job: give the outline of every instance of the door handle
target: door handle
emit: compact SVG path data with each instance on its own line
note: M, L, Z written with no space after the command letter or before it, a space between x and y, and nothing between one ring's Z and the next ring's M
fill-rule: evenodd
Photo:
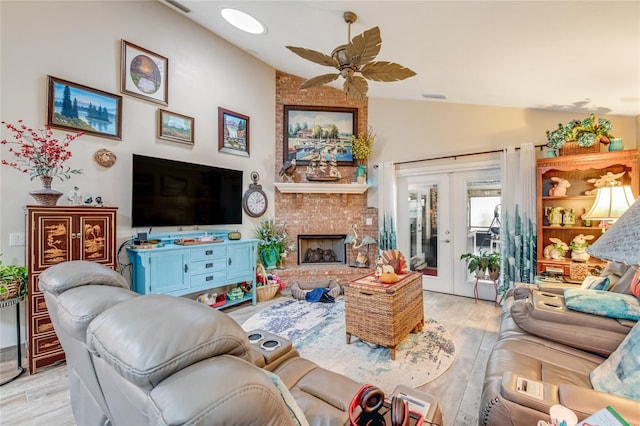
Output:
M448 239L444 240L440 240L445 243L449 243L452 242Z

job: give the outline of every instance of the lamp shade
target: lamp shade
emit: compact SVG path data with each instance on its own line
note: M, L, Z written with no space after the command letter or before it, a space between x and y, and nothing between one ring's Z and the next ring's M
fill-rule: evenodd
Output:
M630 265L640 265L640 197L595 243L586 249L587 253L593 256L604 260L618 262Z
M583 217L584 219L595 220L614 220L620 217L635 201L630 185L616 186L607 186L598 188L595 202L589 211Z

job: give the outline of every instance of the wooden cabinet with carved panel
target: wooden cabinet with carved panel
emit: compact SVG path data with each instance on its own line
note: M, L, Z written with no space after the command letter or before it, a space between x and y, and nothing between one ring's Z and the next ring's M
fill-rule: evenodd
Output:
M593 181L600 178L609 172L614 175L624 173L617 181L631 186L634 196L638 197L639 184L638 167L638 150L625 150L620 151L564 156L537 160L537 272L557 270L562 271L563 275L570 275L570 255L568 251L564 260L555 260L544 257L544 248L551 243L550 238L556 238L569 245L574 237L580 234L595 236L588 244L593 244L602 233L597 220L590 224L584 222L581 216L592 207L595 200L595 189ZM551 178L558 178L566 180L570 186L566 187L566 195L560 195L550 192L555 182ZM591 258L588 267L603 263L600 259ZM556 215L550 214L555 209ZM570 212L567 217L564 212Z
M65 356L50 319L43 295L38 286L39 275L50 266L64 261L79 260L94 261L115 269L116 263L116 240L115 236L117 208L96 207L27 206L27 256L29 276L29 290L27 308L28 342L28 358L31 375L43 368L63 360Z

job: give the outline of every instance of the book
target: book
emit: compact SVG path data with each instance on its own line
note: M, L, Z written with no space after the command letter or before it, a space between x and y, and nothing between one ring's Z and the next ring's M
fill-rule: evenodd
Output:
M590 416L586 419L578 423L578 426L630 426L629 423L624 420L611 406L606 406L608 407L602 409Z

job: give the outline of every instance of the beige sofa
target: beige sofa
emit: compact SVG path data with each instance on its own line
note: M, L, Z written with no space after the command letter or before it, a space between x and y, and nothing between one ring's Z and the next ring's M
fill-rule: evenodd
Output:
M491 353L487 364L480 406L479 425L535 425L538 420L548 420L549 409L552 405L561 404L573 410L581 420L609 405L613 407L631 424L640 425L640 402L620 396L594 390L590 380L590 373L604 361L621 343L636 324L632 321L618 320L568 310L560 293L521 288L508 297L503 305L501 326L498 341ZM524 393L522 380L528 381L529 389L539 383L542 391L540 397Z

